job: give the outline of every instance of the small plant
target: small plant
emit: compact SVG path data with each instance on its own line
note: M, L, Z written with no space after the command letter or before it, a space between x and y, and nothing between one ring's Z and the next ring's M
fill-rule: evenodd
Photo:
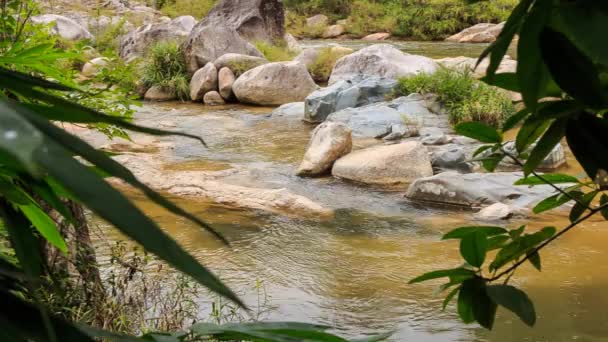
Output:
M311 75L315 81L322 82L326 82L329 78L334 67L338 59L351 53L347 49L338 49L331 47L326 47L320 51L319 55L315 60L308 68Z
M171 0L163 2L162 6L159 6L162 14L168 16L172 18L184 15L190 15L198 19L204 18L208 13L216 4L217 0Z
M271 62L288 61L293 59L294 53L289 50L285 41L278 41L273 44L263 41L257 41L255 44L256 48L264 55L267 60Z
M495 127L500 126L505 119L513 114L515 110L511 100L505 92L476 80L468 70L463 72L443 68L432 74L420 74L412 77L400 79L397 89L397 95L407 95L412 93L429 94L436 94L437 98L447 109L450 122L455 125L462 122L477 121L483 122Z
M143 64L143 82L145 87L159 86L165 91L171 92L180 100L189 100L189 78L183 55L182 54L177 43L173 41L161 41L152 46L148 53L146 60Z

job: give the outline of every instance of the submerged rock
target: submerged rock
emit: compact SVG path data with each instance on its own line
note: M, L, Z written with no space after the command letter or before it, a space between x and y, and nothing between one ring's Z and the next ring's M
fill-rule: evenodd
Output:
M297 62L277 62L259 66L246 72L237 79L233 85L233 91L239 102L262 105L279 105L291 102L303 101L307 96L317 88L304 65Z
M294 102L290 103L284 104L273 110L271 117L279 117L294 118L301 119L304 114L305 106L304 102Z
M351 131L345 125L338 123L331 123L323 123L316 127L312 134L312 136L302 162L297 171L297 176L318 176L329 172L334 162L341 157L351 152L352 146L352 142Z
M43 15L33 16L30 21L35 24L52 24L50 29L51 33L59 36L67 40L83 40L88 39L92 40L94 38L88 30L75 21L62 15L52 14L45 14Z
M524 177L522 172L493 173L484 174L478 173L461 174L457 172L449 171L430 177L419 179L410 185L406 197L413 201L428 202L440 204L461 206L473 208L499 203L507 204L514 208L525 208L530 207L552 194L554 190L549 185L529 186L520 186L512 185L518 180Z
M388 44L377 44L362 49L356 52L341 58L337 61L329 80L329 85L338 81L350 79L358 75L376 76L395 79L411 76L421 73L434 73L438 67L437 63L430 58L422 56L407 54Z
M343 157L336 161L332 169L332 175L337 177L367 184L386 185L391 185L408 184L421 177L427 177L433 174L431 165L428 154L428 150L420 142L410 141L398 144L377 146L355 151Z
M202 68L201 68L195 72L190 82L190 96L192 101L201 101L206 93L213 91L218 89L218 71L213 63L208 63Z
M329 114L347 108L359 107L368 104L383 101L388 94L392 92L397 83L396 80L377 77L362 77L360 76L350 80L343 80L335 83L325 88L315 91L306 98L306 110L304 120L313 123L323 122Z

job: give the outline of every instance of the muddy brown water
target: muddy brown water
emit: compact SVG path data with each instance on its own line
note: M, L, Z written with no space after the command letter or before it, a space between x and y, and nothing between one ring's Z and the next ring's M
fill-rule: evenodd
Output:
M457 244L439 241L442 234L459 225L475 223L470 213L415 206L403 199L403 189L378 189L350 184L330 178L300 179L293 174L302 156L312 127L297 120L268 118L269 108L233 106L211 109L198 105L172 103L159 105L145 105L136 116L139 123L148 124L169 121L175 128L204 136L209 144L208 149L186 139L164 138L175 142L175 148L167 157L167 169L212 170L238 169L236 173L223 180L229 183L266 188L286 188L336 210L336 216L330 220L279 216L262 212L230 208L199 199L174 198L180 205L210 222L232 242L231 249L223 246L186 220L171 215L136 194L129 195L173 237L201 261L214 271L250 305L255 306L257 302L256 280L263 280L272 308L263 319L324 323L337 327L337 332L347 336L359 336L376 332L395 331L391 341L608 341L608 249L608 225L602 221L589 221L557 241L542 253L543 269L541 274L526 264L513 280L534 299L539 319L535 328L528 328L513 315L500 309L493 332L488 332L474 325L463 325L457 317L453 303L445 312L441 311L442 296L435 294L438 281L408 286L408 280L427 271L457 266L460 262ZM538 229L549 225L563 228L568 222L563 213L535 217L530 222L516 221L508 223L512 228L528 222L530 229ZM209 311L211 298L204 296L198 299L202 316ZM570 158L570 166L561 171L574 174L581 171ZM109 237L120 238L106 226Z

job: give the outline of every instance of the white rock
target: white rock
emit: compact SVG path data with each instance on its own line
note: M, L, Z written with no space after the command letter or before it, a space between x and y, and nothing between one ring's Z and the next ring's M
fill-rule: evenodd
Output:
M35 16L31 18L32 23L37 24L49 24L53 23L51 30L52 33L58 35L67 40L79 40L92 39L94 38L89 31L75 21L62 15L50 14L45 14L43 15Z
M474 215L475 219L483 221L496 221L500 220L507 219L512 216L513 213L511 209L508 205L501 203L496 203L482 209Z

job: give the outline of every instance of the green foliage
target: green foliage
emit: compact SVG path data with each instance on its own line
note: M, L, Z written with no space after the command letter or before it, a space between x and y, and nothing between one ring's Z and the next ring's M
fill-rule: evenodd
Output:
M316 59L307 67L310 73L314 80L321 82L324 82L328 80L335 65L337 60L351 53L350 52L337 49L331 47L327 47L322 49Z
M447 109L450 122L456 124L463 122L475 121L482 122L497 127L501 125L505 119L516 112L510 98L502 91L476 80L469 71L461 72L442 68L433 74L421 74L411 77L400 79L397 89L397 95L407 95L412 93L431 94L437 95L438 99Z
M325 14L332 20L348 18L347 32L356 37L361 37L371 33L380 32L389 32L394 36L419 40L439 40L478 23L489 22L497 23L506 20L518 0L501 0L468 2L461 0L357 0L353 1L335 0L316 0L312 1L290 0L285 2L286 7L294 14L288 14L287 28L293 35L310 38L319 37L323 30L305 27L304 19L315 14Z
M115 24L108 25L108 26L102 30L95 30L91 32L95 38L94 45L96 49L101 55L108 56L113 56L117 55L119 50L120 44L120 37L127 33L127 29L125 25L127 21L125 18L122 18ZM92 20L96 20L94 17Z
M155 44L149 49L148 54L145 60L142 64L143 72L143 84L148 88L154 86L158 86L169 92L174 94L180 100L188 100L190 96L189 89L189 76L183 55L180 50L178 42L168 41L162 41Z
M459 228L445 235L461 240L460 251L463 258L475 273L475 277L461 281L441 271L430 272L413 280L436 278L438 274L449 279L448 285L462 283L459 288L458 313L464 323L477 322L485 328L491 329L497 305L513 312L526 324L532 326L537 321L533 303L524 292L507 284L519 267L529 261L539 272L541 268L540 251L556 239L597 214L608 220L608 145L605 138L608 134L608 95L607 78L608 62L605 44L599 44L601 33L608 29L608 7L603 3L590 1L560 2L549 0L522 0L512 13L497 40L481 55L479 61L490 56L490 66L484 81L495 86L522 93L525 108L509 117L500 132L488 126L477 123L464 123L456 127L456 132L489 144L477 149L475 156L486 154L481 160L485 168L492 171L503 158L508 158L523 168L525 177L517 181L515 185L549 185L557 193L537 203L533 210L535 214L555 209L567 203L573 203L569 216L570 223L558 232L553 226L531 233L526 232L525 226L502 232L492 229ZM541 162L564 137L574 155L585 171L587 177L575 177L559 174L539 174L534 171ZM496 74L497 69L515 35L519 35L518 50L518 68L515 74ZM504 148L502 134L511 129L523 121L514 144L520 156L515 156ZM498 249L494 259L484 268L487 250ZM456 294L453 290L446 298L447 303ZM541 101L548 95L558 98Z
M168 16L172 18L184 15L190 15L198 19L204 18L217 2L217 0L170 0L168 1L161 1L157 3L157 6L163 15Z
M289 50L285 41L278 41L273 44L263 41L256 41L255 44L256 48L263 54L268 61L273 62L288 61L292 60L295 56L293 52Z

